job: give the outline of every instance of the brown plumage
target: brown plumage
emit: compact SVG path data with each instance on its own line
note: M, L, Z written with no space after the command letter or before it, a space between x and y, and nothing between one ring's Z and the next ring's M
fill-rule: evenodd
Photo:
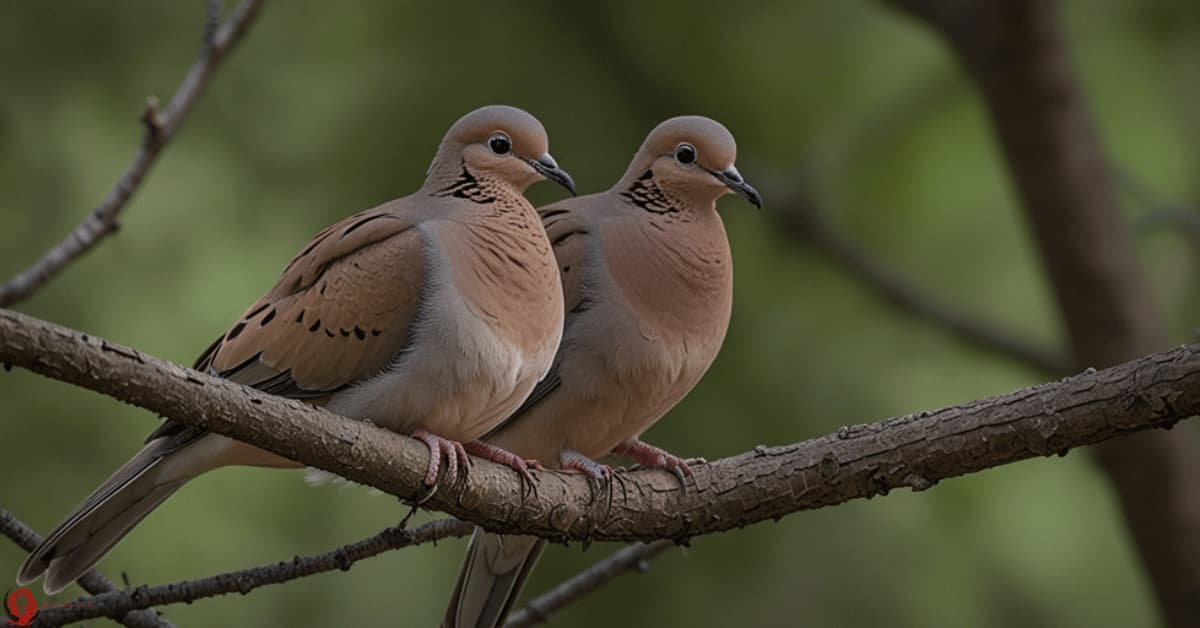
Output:
M714 204L719 197L732 191L761 207L761 199L735 169L736 145L730 133L717 122L696 115L669 119L651 131L621 180L608 191L552 204L539 210L558 263L564 290L565 330L552 370L517 413L484 439L490 443L553 468L575 469L602 479L612 471L593 460L613 453L627 455L645 466L666 468L683 479L690 471L684 461L637 439L693 388L718 354L729 322L732 299L732 263L725 230ZM476 530L443 626L480 628L501 625L542 549L542 542L532 537L499 536Z
M547 177L573 190L573 182L550 158L545 130L533 116L513 107L491 106L468 114L449 128L419 192L344 219L322 231L288 265L275 285L199 358L196 368L273 393L322 405L335 412L420 438L432 451L425 481L435 483L442 455L447 455L447 476L452 482L465 455L462 443L479 438L510 414L548 371L562 331L562 291L551 248L533 208L522 194L531 183ZM26 584L46 572L45 591L55 594L98 562L125 534L186 481L206 471L233 464L290 467L297 464L254 447L168 420L149 437L146 447L104 483L37 547L18 572L18 583Z

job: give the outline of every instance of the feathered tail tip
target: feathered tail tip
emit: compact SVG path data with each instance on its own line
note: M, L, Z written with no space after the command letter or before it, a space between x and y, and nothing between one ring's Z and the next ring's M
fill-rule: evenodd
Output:
M544 546L544 541L536 537L522 536L500 536L476 529L469 546L459 578L442 624L442 628L500 628L515 603Z

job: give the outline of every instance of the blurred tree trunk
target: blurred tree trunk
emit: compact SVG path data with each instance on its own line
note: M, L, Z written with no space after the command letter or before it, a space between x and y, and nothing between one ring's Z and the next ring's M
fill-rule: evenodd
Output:
M1052 286L1070 341L1076 367L1104 367L1164 348L1168 343L1162 316L1154 302L1148 282L1136 256L1130 230L1120 210L1112 174L1068 56L1057 0L890 0L894 4L926 21L945 37L982 92ZM1096 457L1117 491L1128 526L1152 582L1163 617L1170 626L1200 626L1200 468L1200 444L1190 426L1173 432L1147 432L1096 447Z

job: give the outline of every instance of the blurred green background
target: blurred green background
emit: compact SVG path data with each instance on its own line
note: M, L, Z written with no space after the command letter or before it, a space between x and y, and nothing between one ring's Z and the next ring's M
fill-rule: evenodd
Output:
M1041 375L957 343L935 327L892 311L825 259L772 228L773 201L797 185L815 192L834 220L890 264L954 303L1053 347L1061 345L1060 327L978 97L940 42L920 25L876 2L611 2L576 11L559 2L333 4L307 0L271 3L126 211L123 230L18 309L187 364L272 283L290 256L325 224L416 188L445 128L470 108L498 101L538 114L550 132L553 152L587 192L610 186L653 123L672 114L702 113L723 121L739 139L741 171L765 193L763 214L732 198L721 202L738 268L734 315L725 348L707 378L647 439L679 454L712 458L824 434L841 426L960 402L1037 383ZM947 482L926 493L901 492L700 539L572 606L555 623L572 626L1148 626L1157 622L1150 596L1104 479L1083 453L1026 462ZM0 278L22 269L81 219L124 169L141 136L137 116L148 93L167 100L193 59L203 15L203 2L0 2ZM1178 342L1192 340L1198 312L1195 233L1179 227L1175 212L1199 199L1200 4L1187 0L1069 0L1064 7L1071 49L1107 148L1120 169L1141 250ZM351 542L396 522L406 510L393 499L352 486L307 487L299 473L241 469L216 472L191 483L134 532L100 567L138 583L161 583L285 559ZM95 394L17 370L0 374L0 504L44 533L136 449L156 417ZM453 585L465 540L387 554L342 571L165 611L180 626L435 625ZM604 556L613 545L547 551L526 592L540 592ZM0 540L0 580L11 577L24 555ZM530 192L536 203L561 197L560 189L540 184Z

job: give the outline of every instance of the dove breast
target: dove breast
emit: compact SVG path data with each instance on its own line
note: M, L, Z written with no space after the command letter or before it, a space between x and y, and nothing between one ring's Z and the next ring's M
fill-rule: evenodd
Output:
M464 442L476 439L516 409L548 370L561 337L561 294L550 248L537 252L537 238L524 239L489 227L485 221L426 220L418 228L423 239L440 245L425 247L428 272L422 306L406 346L382 372L332 396L328 409L403 433L422 427L445 437ZM521 247L524 261L515 264L505 251ZM536 285L551 286L555 289L522 289ZM546 298L529 298L540 293Z

